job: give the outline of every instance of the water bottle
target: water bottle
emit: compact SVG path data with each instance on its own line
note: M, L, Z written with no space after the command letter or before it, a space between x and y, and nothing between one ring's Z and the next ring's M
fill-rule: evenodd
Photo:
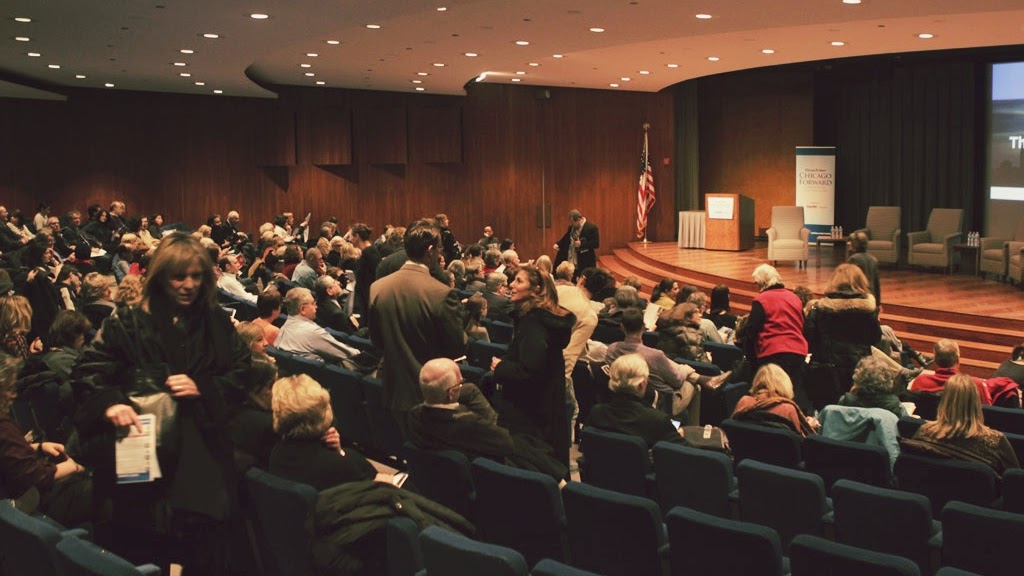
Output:
M840 225L839 228L838 238L844 238L843 226Z

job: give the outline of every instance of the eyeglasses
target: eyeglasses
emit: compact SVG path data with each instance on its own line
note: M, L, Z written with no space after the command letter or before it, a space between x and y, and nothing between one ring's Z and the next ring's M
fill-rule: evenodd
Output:
M464 382L461 378L458 382L447 389L446 392L448 392L455 389L459 389L463 386L463 382Z

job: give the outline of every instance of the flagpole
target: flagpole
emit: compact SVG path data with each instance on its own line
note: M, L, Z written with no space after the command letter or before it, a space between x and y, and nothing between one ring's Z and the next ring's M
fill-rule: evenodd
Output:
M648 142L648 133L650 124L646 122L643 124L644 136L644 155L646 164L650 164ZM647 233L647 223L645 220L644 233L642 242L646 250L648 242ZM646 165L644 169L646 172ZM649 218L648 214L647 218Z

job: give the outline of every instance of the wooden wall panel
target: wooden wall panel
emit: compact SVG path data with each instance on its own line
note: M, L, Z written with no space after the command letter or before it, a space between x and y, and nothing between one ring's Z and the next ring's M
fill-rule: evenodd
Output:
M410 117L410 144L413 161L431 163L461 163L463 159L462 140L462 107L452 106L450 107L426 107L412 110Z
M364 123L364 131L366 155L366 161L372 164L398 164L403 165L408 162L408 122L405 108L397 107L393 108L370 108L365 110L361 116Z
M351 111L344 108L330 107L313 110L309 128L310 148L310 163L317 165L352 165L352 130Z

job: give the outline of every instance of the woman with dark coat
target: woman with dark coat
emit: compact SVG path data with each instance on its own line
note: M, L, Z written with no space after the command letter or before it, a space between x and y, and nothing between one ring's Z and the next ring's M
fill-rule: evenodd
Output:
M182 564L187 574L222 574L227 525L236 508L234 489L237 484L228 427L229 418L246 397L241 381L250 366L251 351L242 343L228 316L217 304L213 265L206 250L191 236L176 234L164 239L151 260L142 301L137 307L121 308L103 322L102 328L74 370L75 393L79 408L75 418L82 441L83 461L95 468L96 491L110 498L114 508L109 540L100 543L128 556L147 554L146 560ZM171 425L159 424L157 457L163 477L154 482L115 485L115 439L124 435L131 426L141 430L138 414L159 398L171 404Z
M549 443L559 461L568 465L569 461L570 435L565 386L565 369L562 351L568 343L575 323L575 315L558 305L558 296L551 277L532 266L522 266L511 283L511 300L515 306L513 339L507 354L501 358L494 358L491 365L495 382L502 386L501 398L497 400L496 409L499 414L499 424L513 432L533 432Z
M834 371L840 394L847 392L852 386L852 376L854 369L861 358L871 355L871 346L881 339L881 330L877 316L877 307L866 277L858 267L852 264L841 264L836 269L826 289L824 298L811 302L804 326L804 335L814 362L831 366Z
M99 240L103 247L109 251L113 248L112 241L113 236L112 231L108 226L109 213L104 210L99 210L94 215L82 228L82 231L87 233Z

